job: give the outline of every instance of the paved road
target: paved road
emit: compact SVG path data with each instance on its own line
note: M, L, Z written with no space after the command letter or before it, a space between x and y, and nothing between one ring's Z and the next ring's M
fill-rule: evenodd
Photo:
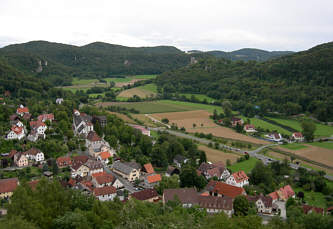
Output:
M273 162L277 160L261 154L259 154L260 151L268 147L274 146L279 144L272 144L261 146L258 148L254 150L250 151L246 151L236 148L228 146L223 144L219 144L220 148L226 149L234 152L243 153L247 152L250 156L254 157L260 160L266 165ZM215 142L211 140L200 138L187 134L163 128L148 128L151 130L160 131L164 131L168 132L168 133L176 136L194 140L195 141L208 145L210 143L214 144ZM311 171L312 170L296 164L290 163L289 162L289 166L293 169L303 168L309 170L307 171ZM323 176L328 180L333 181L333 176L327 175Z

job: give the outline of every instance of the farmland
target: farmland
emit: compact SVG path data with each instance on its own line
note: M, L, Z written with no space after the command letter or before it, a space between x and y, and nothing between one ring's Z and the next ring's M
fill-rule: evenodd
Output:
M136 95L137 96L141 97L140 98L152 97L156 94L155 93L135 87L127 90L122 91L118 96L121 98L130 98Z
M237 155L232 153L226 153L222 151L210 148L206 146L202 145L198 146L199 150L202 150L206 152L207 160L208 161L213 162L213 163L221 161L225 164L228 159L230 160L232 164L234 164L240 156Z
M194 111L182 112L160 113L151 115L156 119L161 120L165 118L169 119L169 123L175 123L179 128L184 127L188 132L192 133L199 132L207 134L211 133L213 136L219 137L247 142L258 144L268 144L268 142L238 133L233 130L229 128L223 127L216 124L210 119L210 112L203 110L196 110ZM192 125L195 124L195 127Z
M209 103L211 103L215 101L216 100L212 98L207 96L208 95L200 94L194 94L186 93L182 93L178 95L183 96L184 96L188 99L191 99L192 95L193 96L197 99L202 102L202 101L206 100Z
M310 145L324 148L328 149L333 150L333 142L314 142L312 143L307 143Z
M307 147L301 144L295 143L291 144L281 145L281 147L292 150L295 150L307 148Z

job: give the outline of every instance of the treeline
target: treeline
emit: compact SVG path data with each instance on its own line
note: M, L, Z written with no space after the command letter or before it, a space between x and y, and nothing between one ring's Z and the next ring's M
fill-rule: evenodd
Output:
M116 75L154 74L189 65L191 57L195 57L208 56L208 54L195 54L189 55L174 47L166 46L135 48L97 42L81 47L43 41L34 41L26 43L8 46L0 49L0 56L8 60L11 65L25 73L33 74L41 78L47 78L53 85L62 86L70 85L73 77L88 78L105 77L109 77Z
M203 59L196 64L188 67L166 72L158 76L156 82L161 93L171 97L171 94L178 93L183 93L204 94L217 100L227 100L231 101L233 110L239 110L243 114L250 117L257 114L264 115L270 112L279 112L287 115L291 115L308 112L314 115L321 121L333 121L333 43L328 43L313 48L307 51L298 53L262 63L252 61L246 62L239 61L233 62L229 60L209 58Z
M98 228L102 229L125 228L129 229L146 228L154 228L158 229L167 228L193 228L214 229L218 228L275 229L285 228L310 229L328 229L332 228L333 222L333 218L329 216L323 216L314 213L307 215L302 214L302 211L290 216L293 220L282 221L279 217L274 217L267 225L263 225L260 217L255 215L228 217L224 213L216 214L208 214L196 207L185 209L177 201L173 202L169 202L163 208L162 203L154 203L142 202L132 199L124 203L118 200L106 202L101 202L90 196L82 194L78 191L69 189L64 189L57 180L49 181L42 179L37 185L35 189L31 189L29 185L25 183L21 184L15 191L8 206L8 215L0 221L0 227L8 229L91 229Z

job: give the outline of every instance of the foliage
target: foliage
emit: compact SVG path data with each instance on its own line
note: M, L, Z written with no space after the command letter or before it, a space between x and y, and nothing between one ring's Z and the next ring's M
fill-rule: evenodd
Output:
M235 197L233 204L234 212L234 214L237 216L246 216L250 207L249 203L246 197L242 195Z
M301 125L302 125L302 133L306 140L307 141L313 141L314 135L314 133L316 129L316 127L313 122L305 120L306 121L303 121Z

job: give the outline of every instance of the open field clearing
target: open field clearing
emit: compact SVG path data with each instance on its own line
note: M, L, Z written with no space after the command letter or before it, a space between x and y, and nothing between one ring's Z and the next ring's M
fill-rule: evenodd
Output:
M142 86L137 87L137 88L150 92L157 93L157 88L156 84L152 84L154 83L150 84L146 84Z
M199 145L199 149L204 151L206 152L207 160L208 161L215 163L216 162L221 161L226 165L228 159L230 160L232 164L234 164L240 156L237 155L232 153L226 153L222 151L214 149L208 147L203 145Z
M258 144L270 144L266 141L258 139L238 133L233 130L229 128L223 127L216 124L209 118L210 114L209 112L202 110L196 110L194 111L182 112L178 112L154 114L152 116L157 119L161 120L165 118L169 119L169 124L175 123L179 128L184 127L187 131L191 133L200 132L207 134L211 133L212 134L217 137L219 137L236 140ZM193 128L193 124L197 125ZM203 126L200 125L203 124Z
M140 88L135 87L127 90L122 91L118 96L124 98L130 98L134 96L135 95L140 97L141 98L151 97L155 96L155 93L150 91L145 90Z
M269 132L278 132L282 134L289 135L293 134L292 133L285 129L279 126L272 124L260 119L256 118L249 118L252 124L257 128L257 127L261 127L262 128L266 131L267 130L269 130ZM248 118L246 117L242 116L241 117L245 122Z
M216 101L216 100L203 94L194 94L186 93L182 93L178 95L183 96L184 96L189 99L191 99L192 95L193 96L200 101L204 101L206 99L207 102L210 103Z
M307 148L300 149L296 150L292 150L288 149L287 151L293 153L297 155L302 156L309 159L313 161L316 161L326 165L331 166L333 167L333 150L327 149L320 147L315 146L307 144L304 144ZM286 149L282 147L278 147L275 148L286 151Z
M158 76L156 75L152 74L154 75L139 75L131 76L128 78L139 79L154 79Z
M170 104L166 104L162 103L159 101L154 101L150 102L137 102L133 103L127 102L109 102L97 103L96 106L101 106L105 107L110 106L115 106L124 107L128 109L132 108L138 110L141 114L152 113L173 112L187 111L191 110L195 110L195 108L180 106L182 105Z
M333 150L333 142L314 142L312 143L307 143L310 145L319 147L328 149Z
M323 193L311 191L306 191L302 188L298 187L294 187L294 191L297 193L298 192L303 192L304 194L304 199L306 202L308 204L312 206L323 207L321 208L326 208L328 207L326 203L328 202L325 200L325 196Z
M112 114L123 120L125 122L133 124L136 124L134 120L131 119L127 116L123 114L115 112L112 112L108 111L108 113Z
M296 120L290 119L277 118L265 117L272 120L278 123L283 125L288 126L298 131L302 131L301 122ZM329 137L333 135L333 127L331 126L324 125L319 123L315 123L316 126L315 137Z
M243 162L236 163L230 166L227 167L233 171L231 172L236 172L242 170L246 173L250 173L255 166L255 165L259 160L253 157L250 157L249 160L241 161Z
M158 102L164 103L162 104L167 104L178 105L186 107L191 107L193 111L194 110L205 110L210 112L211 113L215 112L213 111L215 110L220 113L222 113L223 112L222 107L213 105L201 104L197 103L185 102L181 101L165 100L161 100Z
M295 143L291 144L281 145L281 147L292 150L297 150L307 148L306 146L298 143Z

